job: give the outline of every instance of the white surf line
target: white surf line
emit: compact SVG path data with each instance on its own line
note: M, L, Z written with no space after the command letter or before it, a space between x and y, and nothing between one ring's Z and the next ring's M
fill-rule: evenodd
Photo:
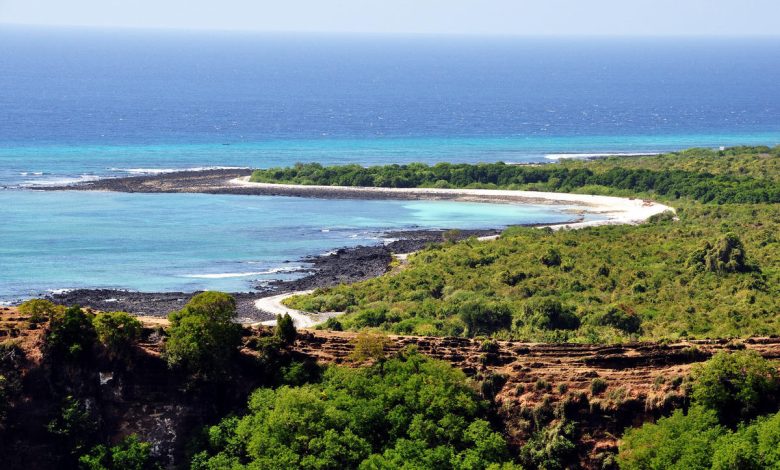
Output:
M361 193L401 193L413 196L446 196L452 198L476 198L484 202L510 202L522 204L544 204L571 205L581 212L600 215L602 219L544 226L555 230L580 228L607 225L635 225L643 223L653 216L666 212L676 213L674 208L649 200L608 196L528 191L471 189L415 188L389 188L278 184L249 182L250 176L234 178L228 182L232 185L246 187L261 187L299 190L305 188L313 191L348 193L355 193L358 198ZM256 309L276 315L289 313L297 328L309 328L345 312L309 313L289 308L282 304L283 300L296 295L308 294L313 291L299 291L258 299L255 303ZM488 241L500 238L498 234L477 238L481 241ZM395 254L396 259L405 261L412 253ZM276 324L276 320L268 320L257 324L272 326Z

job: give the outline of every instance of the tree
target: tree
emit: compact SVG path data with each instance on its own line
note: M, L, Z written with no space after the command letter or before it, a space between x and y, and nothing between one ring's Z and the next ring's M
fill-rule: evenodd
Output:
M748 272L758 270L755 266L748 263L743 243L735 233L727 233L714 244L706 242L703 248L695 251L691 255L688 260L688 265L700 269L717 273L727 273Z
M734 353L721 352L705 363L695 368L692 374L694 381L692 397L696 403L715 411L723 424L731 425L755 417L761 412L772 411L777 407L777 394L780 381L777 368L770 362L764 359L756 351L739 351Z
M619 447L618 461L622 470L667 469L709 469L712 461L713 445L725 430L719 425L716 413L703 407L695 406L690 409L687 415L681 410L676 410L670 417L659 419L657 423L646 423L640 428L627 430Z
M358 333L352 343L354 347L353 351L349 355L350 359L356 362L362 362L368 360L382 361L385 357L385 348L389 342L388 338L384 335L362 331Z
M161 468L155 463L151 453L151 444L145 442L141 442L136 435L131 435L122 440L119 444L111 447L102 444L93 447L89 453L80 457L79 462L81 468L85 470L148 470Z
M87 358L94 344L96 336L90 314L85 313L79 306L67 308L63 313L56 313L52 316L46 336L45 350L50 357L57 359L62 358L77 361Z
M548 330L560 329L571 330L578 328L580 324L579 318L574 314L574 308L564 305L558 300L550 298L544 298L539 300L530 301L526 303L523 309L523 322L537 328Z
M225 468L288 468L315 469L394 468L444 468L463 469L512 468L506 441L489 423L487 403L481 400L470 386L464 373L443 362L430 359L414 351L407 351L397 357L372 366L356 368L333 366L327 369L321 382L294 387L283 386L276 389L258 389L250 397L248 414L241 418L228 418L208 431L209 448L196 456L191 468L198 470Z
M32 323L39 323L51 319L56 314L60 314L64 313L65 309L62 305L58 305L48 300L42 299L31 299L22 303L17 307L20 314L30 316L29 321Z
M466 326L467 330L467 335L474 336L480 334L491 334L499 330L510 328L512 319L511 310L507 304L483 299L474 299L463 302L458 309L459 316Z
M241 327L233 321L236 315L235 300L227 294L209 291L197 295L190 300L182 310L169 315L170 326L168 330L169 337L165 345L165 357L170 367L181 367L204 380L221 379L229 370L230 362L240 342Z
M289 314L285 313L284 315L276 315L276 325L274 333L277 338L285 345L292 345L295 341L297 333L293 320Z
M94 318L93 323L98 339L107 349L111 357L118 357L124 355L131 349L140 336L142 327L141 323L137 319L125 312L109 312L107 313L100 313Z

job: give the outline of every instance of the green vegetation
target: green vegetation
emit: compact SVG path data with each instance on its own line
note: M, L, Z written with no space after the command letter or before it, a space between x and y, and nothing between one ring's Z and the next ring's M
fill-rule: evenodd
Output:
M288 306L307 311L347 311L337 320L343 329L375 328L398 334L437 335L472 335L487 334L524 340L597 342L688 337L723 337L780 334L780 320L775 314L780 307L780 205L707 205L689 204L679 208L679 221L663 220L637 226L604 226L572 231L553 231L528 228L509 228L497 241L481 242L476 240L433 246L410 257L404 270L348 286L344 285L289 299ZM559 256L562 262L550 264L546 255L552 251Z
M720 152L703 149L696 149L660 157L648 157L629 159L610 159L593 163L569 162L554 165L524 166L500 163L471 165L442 163L430 166L424 164L392 165L365 168L358 165L325 167L317 163L299 164L292 167L255 170L250 181L260 182L349 186L471 188L497 188L571 192L622 193L627 192L672 198L685 198L714 203L780 203L780 179L775 177L780 173L777 161L780 151L779 146L774 148L762 147L746 147ZM774 178L767 178L762 170L773 170ZM722 162L727 162L726 171L720 167Z
M775 365L763 359L754 352L739 352L731 354L721 352L694 372L693 404L687 414L680 410L675 411L671 416L626 432L621 445L618 460L622 469L750 469L777 468L780 464L780 413L775 413L779 404L776 393L780 380ZM760 413L771 413L753 421L749 421Z
M730 425L751 419L760 414L772 411L777 407L777 395L780 378L776 365L765 360L757 353L751 350L733 354L719 353L705 364L694 369L693 373L694 385L692 397L695 402L715 412L722 423Z
M194 457L192 469L250 468L295 468L310 469L373 468L513 468L505 440L486 420L488 407L469 386L463 373L442 362L428 359L412 350L375 366L359 368L328 367L321 383L299 386L256 390L249 401L249 414L240 418L228 418L208 431L209 449Z
M64 312L65 308L61 305L57 305L50 301L43 299L31 299L22 303L17 307L20 314L29 316L29 322L33 324L41 323L50 319L56 314L60 314Z
M352 285L323 289L286 300L291 307L312 312L344 311L348 314L325 326L349 329L375 328L398 334L437 335L488 335L523 340L597 342L688 337L723 337L780 334L777 316L780 290L780 206L763 202L780 202L780 147L742 147L720 151L697 149L659 156L566 162L543 166L481 165L414 165L365 168L350 166L324 168L315 164L259 171L253 176L256 180L318 184L399 186L494 187L646 196L668 200L678 209L679 221L662 215L641 226L611 226L556 232L526 228L509 228L498 241L485 243L474 240L433 246L411 257L402 271Z
M93 447L89 453L80 457L79 461L80 467L84 470L149 470L160 468L153 460L151 456L151 444L139 441L138 436L132 435L122 440L118 445L109 447L103 444Z
M46 351L49 357L79 362L89 358L96 338L95 330L92 323L92 315L85 312L79 307L69 307L62 314L57 313L52 316L49 323L49 330L46 336Z
M197 295L188 302L183 309L169 315L170 326L168 330L169 337L165 345L165 356L170 366L183 368L203 380L216 380L222 378L230 369L230 363L236 352L240 341L241 327L233 321L236 314L235 300L227 294L209 291Z
M277 324L275 328L275 336L283 345L292 345L295 341L297 333L293 320L287 312L283 315L277 315Z
M93 323L98 339L105 347L112 357L120 357L127 354L140 337L141 331L141 323L131 315L125 312L109 312L105 313L100 313L95 316Z

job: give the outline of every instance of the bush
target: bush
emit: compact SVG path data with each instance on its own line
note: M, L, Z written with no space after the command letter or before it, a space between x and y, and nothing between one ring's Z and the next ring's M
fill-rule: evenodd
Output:
M137 319L125 312L109 312L107 313L100 313L95 316L93 323L98 339L107 349L110 355L114 357L122 356L131 350L132 346L136 343L140 336L142 327L141 323Z
M504 303L482 299L477 299L464 301L458 309L458 313L461 320L465 323L467 335L472 336L483 334L490 334L503 329L509 329L511 325L512 314L508 305Z
M704 270L717 273L729 273L748 272L757 270L756 267L748 263L742 241L734 233L728 233L721 238L714 246L707 241L703 248L692 253L688 260L688 265L700 270Z
M619 447L618 461L622 470L667 469L710 469L714 442L723 433L723 429L718 423L717 414L702 407L692 407L687 416L680 410L675 411L669 418L660 418L656 424L648 423L637 429L629 429L625 434Z
M722 423L730 425L752 418L763 412L774 411L777 406L777 396L779 381L777 366L762 358L756 351L739 351L730 353L724 352L719 353L706 363L695 368L692 375L694 380L692 398L698 404L716 412Z
M607 326L616 328L629 333L639 333L641 330L641 319L635 313L619 307L613 306L609 306L605 312L595 315L592 319L592 323L599 326Z
M560 301L549 298L545 298L540 300L530 301L525 304L523 311L523 322L536 328L548 330L562 329L567 330L572 330L578 328L580 324L579 318L574 314L574 308L568 306L564 306Z
M96 335L90 314L85 313L80 307L70 307L62 313L55 313L51 318L45 341L45 351L51 358L78 361L88 358L94 344Z
M151 455L151 444L145 442L141 442L135 434L127 437L118 444L109 448L103 444L93 447L89 453L80 457L79 462L81 468L85 470L145 470L158 469L161 467L155 463Z
M594 378L591 383L590 387L592 395L597 395L602 393L608 388L608 384L604 379L600 378Z
M218 292L204 292L192 298L182 310L169 315L169 337L165 345L165 357L170 367L181 367L202 379L209 380L222 378L230 370L230 364L239 344L241 327L233 321L236 315L234 299L229 295Z
M554 248L549 248L545 254L540 258L541 263L548 267L560 266L562 259L559 251Z
M574 429L573 425L561 422L557 424L535 432L522 449L520 453L521 461L525 467L552 470L571 468L576 462L576 447L572 440L572 436Z
M500 468L511 468L511 459L503 435L493 429L487 419L488 405L476 395L463 372L443 362L430 359L410 350L396 358L369 367L351 368L334 366L326 370L322 382L303 386L256 390L250 398L248 414L241 418L228 418L208 431L208 448L196 456L191 465L194 470L224 468L298 468L302 469L375 468L442 468L469 469Z
M389 344L389 340L386 335L367 332L359 332L352 342L354 348L349 357L352 361L359 362L369 360L382 361L385 357L385 347Z
M295 341L297 333L293 320L289 314L285 313L284 315L277 315L276 320L276 326L274 332L275 336L285 345L292 345Z
M17 307L20 314L30 316L29 321L32 323L40 323L50 319L56 314L60 314L64 313L65 308L50 301L43 299L31 299L22 303Z

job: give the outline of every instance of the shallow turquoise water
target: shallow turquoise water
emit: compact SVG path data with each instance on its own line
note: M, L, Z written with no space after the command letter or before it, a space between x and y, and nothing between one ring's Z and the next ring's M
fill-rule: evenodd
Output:
M123 288L142 291L189 291L199 289L245 291L263 280L290 277L302 256L319 254L338 247L378 242L379 230L405 228L481 228L523 223L557 222L571 219L571 215L560 212L560 207L445 202L441 201L389 201L323 200L281 197L181 194L138 194L74 192L0 191L0 300L8 301L65 288L92 287Z

